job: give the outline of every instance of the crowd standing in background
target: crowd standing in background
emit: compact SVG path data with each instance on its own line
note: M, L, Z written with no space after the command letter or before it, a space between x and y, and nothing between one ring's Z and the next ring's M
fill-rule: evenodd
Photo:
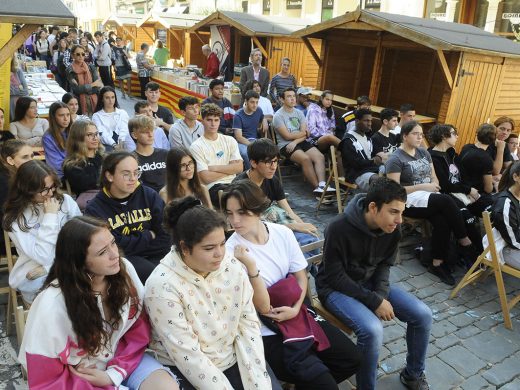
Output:
M454 267L470 268L483 248L478 222L483 212L491 209L495 223L498 249L507 264L520 269L520 168L515 120L505 116L479 126L471 143L457 146L458 130L448 123L426 128L417 121L413 102L405 102L397 109L384 107L376 118L369 96L358 96L355 107L338 108L332 89L314 96L312 89L298 84L291 70L291 58L282 57L280 72L272 77L262 63L262 50L253 48L238 81L242 102L236 107L224 95L225 87L217 54L206 44L201 49L208 62L204 74L209 79L209 97L180 96L177 107L169 106L152 74L154 65L167 66L171 52L158 40L151 61L148 43L142 43L135 54L136 74L140 87L132 118L119 105L113 74L123 99L131 98L132 56L124 39L113 32L50 29L42 28L24 43L23 54L44 62L66 94L50 106L47 120L38 116L38 101L31 97L18 56L12 57L10 73L10 124L5 130L5 107L0 107L0 202L3 228L15 245L18 258L8 283L32 304L19 357L33 386L59 382L80 388L108 388L122 384L132 389L194 388L280 389L277 379L295 384L297 389L338 389L336 384L355 374L359 390L375 390L378 360L383 340L383 322L397 318L407 323L408 358L399 378L408 389L426 390L425 359L433 313L421 300L389 283L389 274L401 235L399 227L405 217L428 221L432 228L423 265L444 283L452 287ZM336 150L340 172L359 192L323 233L293 211L278 174L281 163L297 165L315 197L330 199L337 189L326 183L330 147ZM325 236L323 262L312 271L321 303L358 336L356 345L331 323L317 316L307 298L307 261L300 248ZM45 162L33 159L33 150L43 149ZM155 351L155 358L144 351L148 346Z

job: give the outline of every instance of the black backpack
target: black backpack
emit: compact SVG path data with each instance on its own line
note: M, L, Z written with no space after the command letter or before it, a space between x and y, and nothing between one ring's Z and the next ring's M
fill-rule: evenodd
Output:
M59 74L64 77L66 76L66 67L64 63L64 52L59 52L57 62L57 68L58 74Z

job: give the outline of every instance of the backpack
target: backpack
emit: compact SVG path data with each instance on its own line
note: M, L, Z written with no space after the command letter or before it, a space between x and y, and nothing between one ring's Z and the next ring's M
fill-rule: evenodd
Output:
M64 63L64 52L60 52L58 55L57 64L57 70L58 74L64 77L65 77L66 73L66 67Z
M48 56L52 55L50 53L50 51L51 45L48 39L46 39L47 43L47 49L46 53L41 53L40 50L41 44L39 39L35 41L35 43L36 53L39 55L44 54Z

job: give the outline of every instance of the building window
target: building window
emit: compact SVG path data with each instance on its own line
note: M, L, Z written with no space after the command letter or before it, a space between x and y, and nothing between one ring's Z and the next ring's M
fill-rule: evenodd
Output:
M334 0L322 0L322 9L333 9L334 4Z
M369 9L375 11L379 11L381 6L381 0L365 0L365 9Z
M248 1L242 1L242 12L247 13L248 11Z
M459 17L461 2L457 0L453 1L439 0L428 0L426 3L426 11L425 16L426 18L449 22L459 22Z
M271 8L271 0L263 0L263 9L264 13L269 13Z
M303 0L285 0L287 1L286 5L286 9L302 9L302 6Z

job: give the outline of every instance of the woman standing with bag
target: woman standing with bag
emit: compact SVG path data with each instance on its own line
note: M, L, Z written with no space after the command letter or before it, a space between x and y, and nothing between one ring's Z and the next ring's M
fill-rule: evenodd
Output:
M125 90L123 86L125 79L127 86L127 93L130 98L131 94L131 67L126 50L121 37L116 37L116 45L112 49L112 54L114 62L116 76L116 80L118 81L120 90L122 94L123 98L126 98Z
M66 69L67 79L73 93L80 98L80 113L86 115L92 115L97 104L98 98L97 93L103 84L94 65L89 65L84 61L86 54L85 49L79 45L74 45L71 50L73 61L70 66Z

